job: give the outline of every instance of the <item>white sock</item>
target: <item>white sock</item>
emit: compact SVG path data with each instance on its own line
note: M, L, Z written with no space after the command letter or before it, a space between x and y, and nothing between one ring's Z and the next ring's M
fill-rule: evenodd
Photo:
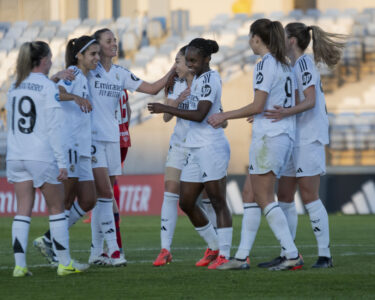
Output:
M177 203L180 195L168 192L164 192L164 197L161 212L161 230L160 234L161 238L161 248L166 248L169 252L171 246L176 225L177 221L178 211L177 207Z
M295 204L294 202L289 203L285 202L281 202L279 201L278 203L284 214L287 220L288 226L293 239L294 240L295 240L297 227L298 221L298 216ZM286 255L282 249L281 252L280 256L283 257Z
M195 228L196 230L199 234L206 242L208 246L211 250L219 250L218 237L212 224L209 222L208 224L202 227L197 227Z
M14 254L15 261L15 265L25 268L26 266L26 255L28 239L30 224L31 218L26 216L16 215L14 218L12 225L12 242Z
M54 246L54 250L59 262L60 263L65 266L69 265L71 260L69 249L69 239L68 222L65 217L64 212L59 214L49 216L49 222L51 235Z
M313 230L317 241L318 247L318 256L331 257L330 248L329 225L328 215L326 210L323 204L320 199L312 202L306 205L305 206L308 212Z
M272 230L276 238L279 240L281 247L284 250L285 256L289 259L298 257L298 251L294 243L293 239L289 230L286 218L284 214L279 206L276 202L273 202L269 204L264 208L264 213L268 222L268 223Z
M73 225L81 218L85 215L86 212L82 210L82 209L79 205L78 201L75 201L72 206L70 210L69 218L68 227L69 228Z
M91 216L91 232L92 236L91 251L91 255L96 256L100 256L103 252L103 247L104 239L100 226L99 215L99 211L98 204L96 204L96 205L92 211Z
M230 255L230 251L232 242L232 237L233 229L232 227L229 227L225 228L217 228L217 233L219 245L219 255L225 256L226 259L229 259Z
M208 219L216 230L217 226L217 222L216 213L212 205L211 201L207 198L208 199L203 199L201 200L203 209L206 214L208 218Z
M98 210L99 212L99 216L100 228L103 234L108 247L109 253L109 257L116 251L120 251L117 242L116 231L113 212L113 200L108 198L109 199L103 198L98 198L97 203Z
M255 203L243 203L244 211L242 222L241 235L241 239L239 247L235 255L235 258L242 259L246 259L247 255L248 257L251 250L259 228L261 220L261 210L259 206Z

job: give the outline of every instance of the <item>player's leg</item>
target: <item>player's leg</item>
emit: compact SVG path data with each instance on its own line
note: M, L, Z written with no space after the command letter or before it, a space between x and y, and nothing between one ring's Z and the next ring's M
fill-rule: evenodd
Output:
M116 232L116 237L118 246L121 253L123 253L122 239L121 235L120 224L120 219L119 204L120 206L119 200L120 194L119 196L120 191L119 190L119 186L117 180L115 179L113 186L114 199L113 202L113 212L115 224Z
M313 231L317 241L318 247L318 258L317 262L312 267L319 268L328 268L333 266L330 248L329 223L328 215L326 209L323 204L319 197L320 174L314 176L302 177L298 178L298 182L300 193L306 209L309 215L310 220Z
M12 243L14 255L15 263L15 267L13 273L13 277L20 277L29 276L33 274L28 270L26 262L26 255L29 231L31 218L31 214L34 202L35 195L35 191L32 180L21 182L14 182L14 189L17 200L17 211L16 215L13 220L12 227ZM9 169L9 163L8 166Z
M219 248L217 235L213 226L208 220L205 214L200 207L195 204L199 196L203 189L203 184L199 182L187 182L181 181L180 190L180 208L186 213L199 235L204 239L207 244L207 248L205 252L204 257L197 262L195 266L206 266L216 259L219 252ZM185 179L181 176L181 180Z
M213 225L216 231L217 226L216 213L210 200L205 190L203 190L201 202L201 204L203 208L205 213L206 213L209 220Z

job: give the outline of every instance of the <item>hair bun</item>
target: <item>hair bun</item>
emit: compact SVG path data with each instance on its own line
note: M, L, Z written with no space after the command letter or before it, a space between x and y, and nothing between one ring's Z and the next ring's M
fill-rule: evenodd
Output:
M207 39L206 42L209 49L209 52L212 53L217 53L219 51L219 47L216 41Z

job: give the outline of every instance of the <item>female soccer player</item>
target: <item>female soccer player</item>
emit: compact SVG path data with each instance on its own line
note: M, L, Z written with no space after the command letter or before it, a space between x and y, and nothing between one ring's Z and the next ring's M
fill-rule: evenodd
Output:
M60 80L58 83L62 108L64 113L64 135L65 155L68 162L68 179L64 181L65 203L65 214L68 220L69 228L95 206L96 198L94 181L91 164L91 117L88 111L83 110L73 101L63 101L67 100L90 99L86 75L89 71L95 69L99 60L99 45L93 37L87 36L83 36L77 39L71 39L66 48L66 69L72 71L74 78L73 80ZM50 262L54 261L53 250L52 252L49 230L43 236L36 239L33 243ZM78 197L78 201L74 202L76 196Z
M211 114L222 112L221 101L221 80L219 75L216 71L210 70L209 62L212 54L219 50L219 46L215 41L198 38L191 41L186 50L186 64L191 72L195 74L190 90L191 94L188 99L188 110L181 109L157 103L152 103L147 106L152 113L167 113L189 121L189 128L184 146L189 148L188 158L181 174L180 197L180 207L189 217L195 228L208 244L208 248L203 258L197 262L196 266L205 266L209 265L208 269L215 269L229 259L232 236L232 219L226 203L226 174L230 153L229 144L219 123L217 129L208 125L207 119ZM217 220L217 236L213 227L202 210L196 204L197 199L204 187L216 212Z
M302 267L303 261L299 254L289 230L286 218L278 204L274 200L274 187L276 178L280 176L285 162L289 159L295 134L295 117L289 117L277 123L272 122L264 116L264 110L271 108L275 105L289 107L294 105L293 74L286 61L285 52L285 43L284 30L280 22L273 22L267 19L258 19L250 27L250 38L249 43L254 53L260 55L263 59L255 66L253 79L254 95L254 102L239 109L211 116L208 121L213 127L225 120L248 117L254 115L252 130L252 141L249 156L250 165L249 170L255 200L262 209L275 236L285 250L286 260L271 269L274 270L297 269ZM227 269L224 264L220 269Z
M109 250L108 254L110 259L110 263L115 266L122 265L126 265L126 258L120 253L116 238L116 234L113 213L113 191L112 187L116 176L121 174L121 161L119 141L119 132L118 121L115 117L115 113L121 93L124 88L131 91L137 91L150 94L156 94L163 88L171 71L161 79L152 84L142 81L129 71L119 66L112 63L112 59L117 55L117 41L113 33L108 29L104 28L95 32L94 36L100 45L100 61L96 69L88 74L89 88L93 103L92 120L92 137L93 141L92 150L93 171L94 175L97 194L97 204L92 213L92 243L91 254L89 260L90 263L101 263L106 258L103 255L103 241L101 237L101 231L103 234Z
M51 59L52 55L48 44L40 41L25 43L21 46L17 61L17 74L16 81L11 87L8 93L7 109L8 113L7 164L7 175L9 182L13 182L17 201L17 214L14 219L12 227L12 241L16 265L13 273L13 277L23 277L31 274L26 265L26 252L31 216L34 200L35 188L40 188L45 198L49 212L49 221L52 240L55 246L59 263L57 271L57 275L67 275L80 272L87 269L88 265L84 265L71 260L69 250L69 238L68 225L64 213L64 191L61 182L67 178L66 160L64 155L61 132L64 125L58 91L54 83L46 77L52 64Z
M325 174L325 145L329 143L328 122L325 100L319 73L312 58L304 53L312 38L315 63L324 62L331 68L339 62L344 43L340 42L346 36L328 33L316 26L307 26L302 23L290 23L285 27L287 55L290 59L298 86L299 102L296 106L288 108L276 106L265 114L276 122L297 114L297 133L292 155L278 187L278 199L286 207L291 206L288 210L293 213L286 214L289 225L295 235L297 224L297 216L294 203L294 195L298 184L302 200L309 215L311 223L318 245L318 259L312 267L317 268L328 268L333 266L330 250L329 225L327 212L319 197L320 176ZM281 256L268 263L269 266L282 259Z
M180 178L181 172L188 156L189 148L184 147L184 141L186 138L189 127L189 121L177 117L175 128L170 140L170 145L167 159L164 179L165 183L165 189L161 213L161 229L160 233L161 239L161 250L157 258L153 263L154 266L162 266L172 261L172 255L170 251L178 215L177 204L180 197ZM188 109L188 97L190 94L190 90L194 75L191 73L186 65L185 57L185 53L187 46L183 46L178 52L175 59L176 69L175 74L172 73L165 88L165 92L167 99L166 104L175 107L182 109ZM209 200L204 192L202 203L207 216L216 229L216 215ZM165 122L169 122L174 116L170 114L164 114L163 118Z

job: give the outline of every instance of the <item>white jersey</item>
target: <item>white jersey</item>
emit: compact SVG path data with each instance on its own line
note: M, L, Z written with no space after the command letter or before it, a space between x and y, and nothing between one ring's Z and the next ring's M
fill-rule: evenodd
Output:
M91 113L86 113L82 112L79 106L73 101L62 101L60 102L64 112L64 129L65 145L67 149L74 147L78 147L78 152L79 156L91 157ZM67 92L81 97L90 100L87 78L77 66L71 66L68 68L74 71L75 78L73 81L65 80L60 80L57 85L64 87Z
M120 138L119 131L118 121L115 116L121 93L123 89L134 91L141 85L142 81L132 73L126 69L117 65L112 64L111 69L107 72L99 62L96 69L89 72L88 77L89 87L91 98L93 104L92 119L92 136L93 140L114 142L118 142Z
M13 83L8 93L6 106L8 117L7 160L25 160L49 162L50 163L57 161L59 168L67 168L62 142L61 129L63 125L63 115L59 99L59 93L55 84L42 73L32 73L16 88Z
M170 145L175 145L180 146L185 142L188 130L189 130L189 121L184 119L178 118L177 116L176 120L176 124L170 140ZM185 80L176 79L173 88L168 95L168 99L176 100L183 91L187 89L187 84ZM189 106L189 97L188 97L177 106L180 109L188 110Z
M194 77L191 88L191 93L189 97L189 110L197 110L199 101L210 101L212 105L208 113L202 122L189 121L190 127L187 134L185 146L188 147L200 147L214 143L220 140L226 139L223 128L218 128L216 129L209 125L207 121L208 117L214 114L222 112L221 98L222 86L220 76L217 71L211 70L202 74L198 77Z
M315 86L315 92L316 98L314 107L297 115L296 145L303 145L312 143L318 141L324 145L329 143L329 125L324 94L322 88L320 76L311 57L305 54L298 58L293 69L297 82L300 101L304 101L305 97L303 92L310 86Z
M291 107L295 105L295 80L291 68L276 61L276 59L268 52L254 68L253 83L254 91L259 90L269 93L268 94L264 110L273 109L277 105L286 108ZM289 135L291 139L295 140L295 116L288 117L276 122L272 122L272 119L267 119L262 111L262 113L255 115L252 128L252 137L258 139L267 136L273 137L284 133Z

